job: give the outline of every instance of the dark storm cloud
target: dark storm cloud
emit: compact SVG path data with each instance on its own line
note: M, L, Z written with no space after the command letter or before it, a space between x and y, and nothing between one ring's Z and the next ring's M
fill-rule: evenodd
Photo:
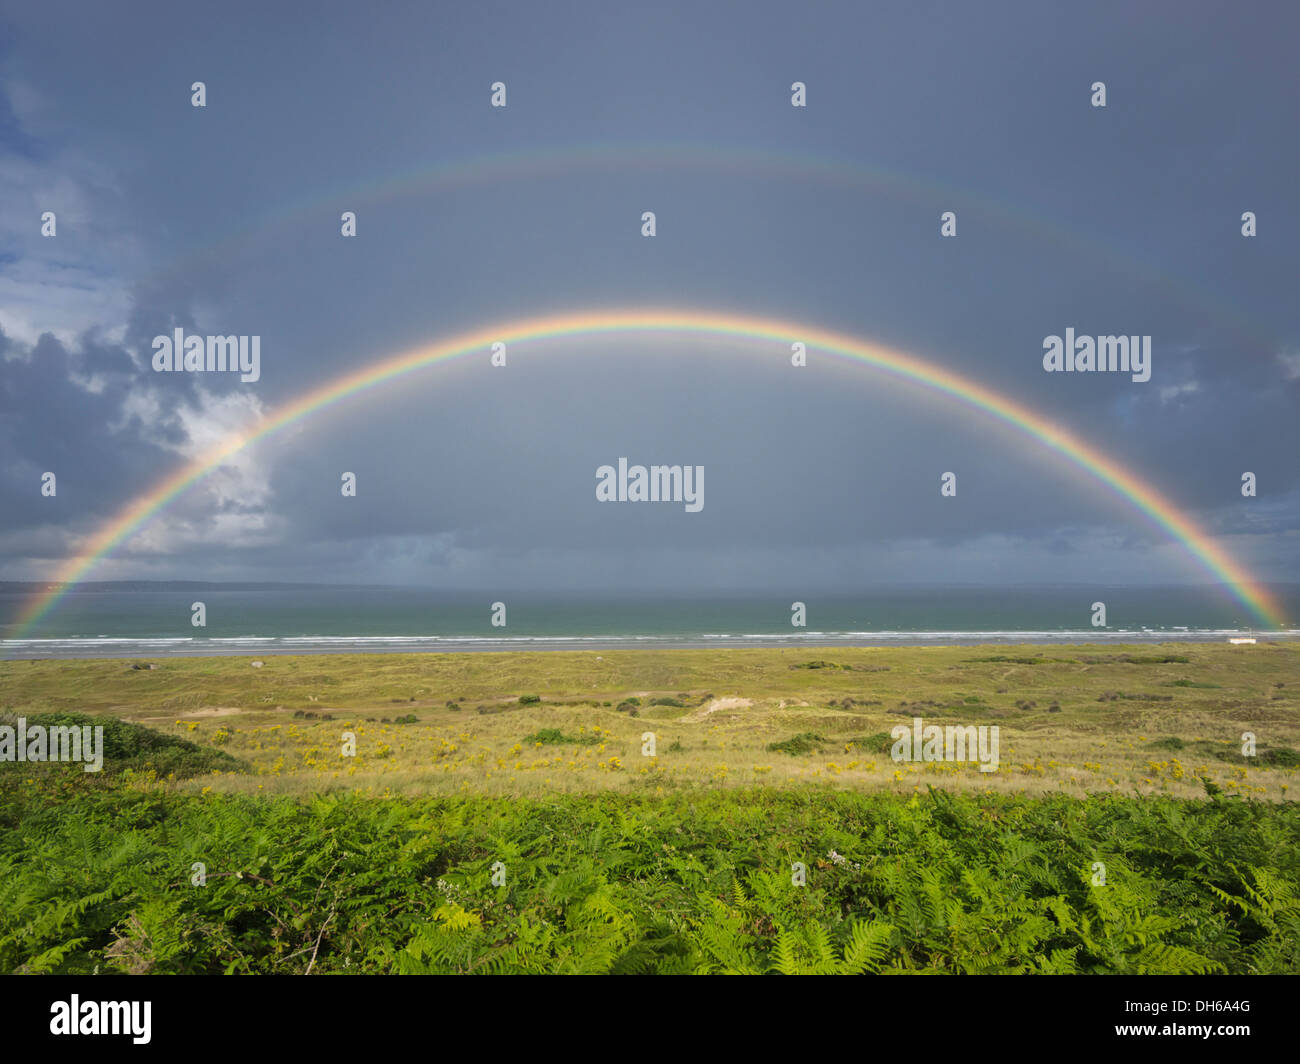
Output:
M122 419L124 399L138 377L132 359L125 349L88 335L72 353L56 338L47 333L27 352L6 337L0 344L0 434L5 460L0 466L0 511L4 512L6 533L54 522L83 525L87 515L103 514L122 505L122 485L144 486L151 470L161 470L172 459L142 436L138 422L110 428ZM51 499L41 496L41 475L48 470L57 474L58 495ZM93 379L98 391L85 383Z

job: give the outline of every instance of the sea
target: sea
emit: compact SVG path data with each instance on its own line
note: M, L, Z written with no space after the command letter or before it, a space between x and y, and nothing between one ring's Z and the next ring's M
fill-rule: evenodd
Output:
M824 646L934 646L938 645L1221 642L1233 637L1256 637L1260 642L1300 639L1300 624L1266 627L1222 587L916 587L828 593L615 593L470 592L404 587L292 585L134 584L77 585L26 631L18 632L18 619L33 590L0 583L0 659L395 652ZM1272 588L1289 617L1300 619L1300 584ZM793 603L804 602L806 625L792 626ZM1095 602L1106 604L1106 626L1092 625ZM196 602L203 602L206 625L197 628L192 622Z

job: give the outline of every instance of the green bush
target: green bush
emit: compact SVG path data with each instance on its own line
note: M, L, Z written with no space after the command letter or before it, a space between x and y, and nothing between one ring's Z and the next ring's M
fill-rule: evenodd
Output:
M539 743L545 745L592 745L600 742L599 737L586 733L579 735L567 735L557 728L545 728L525 737L522 741L525 745L534 745Z
M767 745L766 750L773 752L783 752L792 756L805 754L817 749L819 744L827 741L821 735L811 732L803 732L783 741L774 742Z
M114 718L67 712L34 715L26 718L26 727L103 727L103 766L99 774L86 774L81 764L47 763L41 766L41 771L74 772L80 775L97 775L103 779L129 771L137 773L152 771L160 777L172 775L179 780L218 771L248 771L249 765L222 751L202 746L188 740ZM0 773L31 772L34 764L23 762L0 762ZM0 723L14 725L16 718L4 713Z
M856 737L848 741L853 743L858 748L867 751L878 753L889 753L892 748L894 740L890 734L883 732L877 732L868 736Z
M1279 746L1269 748L1261 752L1260 758L1268 764L1287 768L1300 766L1300 752L1288 747Z

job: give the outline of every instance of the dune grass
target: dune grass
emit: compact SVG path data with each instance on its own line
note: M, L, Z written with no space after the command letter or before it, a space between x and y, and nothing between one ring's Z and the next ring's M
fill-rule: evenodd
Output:
M373 794L541 794L616 791L661 794L685 788L807 787L917 794L928 784L981 793L1125 793L1203 796L1211 788L1277 802L1293 796L1300 743L1300 645L1279 643L1240 647L1222 645L714 650L161 658L151 670L123 660L0 662L0 710L17 715L78 711L132 721L223 750L251 768L174 782L177 788L223 792L303 794L344 790ZM968 763L895 763L880 738L918 715L928 723L999 726L1001 763L993 774ZM1256 735L1257 757L1240 754L1244 732ZM345 731L355 737L355 756L344 756Z

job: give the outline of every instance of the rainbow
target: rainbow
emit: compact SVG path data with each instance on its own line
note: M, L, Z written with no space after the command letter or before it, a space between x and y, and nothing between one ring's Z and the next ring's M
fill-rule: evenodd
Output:
M591 335L663 332L773 341L789 346L793 341L879 370L902 382L923 386L976 409L1037 440L1084 469L1180 541L1193 556L1265 624L1284 628L1282 611L1266 589L1165 497L1103 453L1008 397L918 357L846 335L789 322L739 315L664 308L580 312L531 318L468 333L397 354L327 382L289 402L249 430L236 434L171 474L129 504L92 535L79 555L62 563L52 580L58 585L30 599L19 616L16 635L21 637L100 561L173 500L241 450L337 403L433 364L480 353L486 359L492 343L534 341Z
M195 247L168 262L163 262L143 280L152 281L225 261L277 229L316 226L327 220L330 231L337 232L339 212L431 193L511 181L565 178L596 171L657 173L672 170L711 172L744 180L807 180L856 192L879 191L916 204L937 232L938 212L947 209L982 214L991 221L1045 243L1090 256L1100 264L1167 293L1193 315L1222 323L1240 336L1273 348L1277 340L1261 331L1259 323L1206 284L1168 274L1158 264L1140 259L1134 249L1111 246L1089 231L1066 227L1047 209L1034 210L1022 202L1011 203L979 191L923 175L828 155L779 153L739 144L658 142L615 145L576 145L495 152L456 160L428 160L397 173L330 187L299 200L279 203L235 229L224 229L218 240Z

